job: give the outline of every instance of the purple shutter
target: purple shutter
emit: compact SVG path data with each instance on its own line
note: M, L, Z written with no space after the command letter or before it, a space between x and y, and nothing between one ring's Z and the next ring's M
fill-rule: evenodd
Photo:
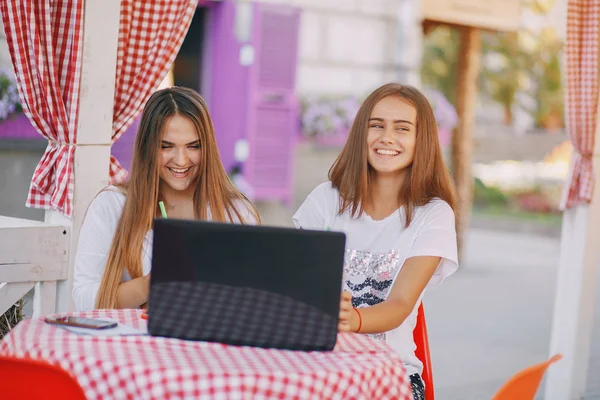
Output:
M123 168L130 172L131 164L133 156L133 150L138 128L141 121L141 112L131 125L111 147L111 153L119 162Z
M290 203L292 198L293 162L294 144L298 129L298 108L295 91L299 22L300 13L298 9L286 6L257 3L255 7L253 40L255 56L255 61L251 70L247 137L250 145L250 155L245 167L245 175L254 188L256 199L279 199Z
M25 114L21 112L9 115L6 119L0 121L0 140L5 139L16 139L39 140L41 141L46 140L39 134Z
M209 84L207 100L214 125L216 137L222 162L228 173L235 164L234 151L235 144L238 140L247 138L248 89L250 68L240 64L240 50L244 44L236 39L235 32L236 10L237 5L235 1L228 0L220 3L216 3L209 15L210 32L207 38L208 53L206 65L209 69L209 76L207 80Z

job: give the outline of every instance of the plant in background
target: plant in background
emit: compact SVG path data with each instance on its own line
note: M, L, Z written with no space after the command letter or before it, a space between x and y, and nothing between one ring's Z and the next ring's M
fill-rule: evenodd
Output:
M558 213L559 211L546 192L540 187L534 187L527 190L522 190L511 194L511 202L516 209L532 213L545 214Z
M435 118L439 128L451 130L455 128L458 122L458 117L455 108L444 95L441 91L433 89L427 88L422 91L427 98L434 112Z
M434 112L434 114L438 127L438 133L441 145L444 147L450 144L451 134L452 131L456 126L458 122L458 116L455 108L448 100L442 92L438 90L428 88L423 90L424 95L426 96Z
M537 84L535 95L537 101L537 105L534 114L536 125L550 130L554 130L564 126L564 95L562 83L560 60L560 54L562 50L562 44L559 39L555 29L544 29L539 36L540 47L540 51L538 55L536 67L534 71Z
M478 178L474 178L474 188L473 205L477 207L505 207L508 205L509 201L508 197L498 188L493 186L489 186L485 184L482 180Z
M302 112L301 119L302 131L305 136L315 138L319 138L331 136L347 136L360 105L360 101L355 97L349 95L344 97L306 97L302 102Z
M510 211L523 212L535 214L559 214L559 202L562 189L562 185L537 185L515 190L507 190L491 185L486 184L480 179L476 177L474 180L474 191L473 206L482 210L504 210L505 213L510 213Z
M504 124L512 125L514 107L518 107L526 111L534 117L537 126L552 130L563 126L563 110L564 106L560 67L560 54L562 46L554 28L545 28L536 33L523 29L512 33L483 32L481 39L482 62L478 88L481 95L501 105L504 110ZM424 85L441 91L451 103L455 104L456 94L458 54L460 39L458 30L445 26L438 26L424 37L421 79ZM539 15L546 15L555 5L555 0L524 0L523 6L526 11ZM531 107L521 100L523 94L536 103Z
M554 28L544 28L537 34L523 29L517 33L486 33L482 39L482 51L486 59L481 77L481 89L504 108L504 121L506 125L511 125L513 116L512 109L515 105L527 111L535 118L536 126L551 129L562 127L563 115L563 94L561 80L560 61L559 57L562 46ZM535 99L535 107L529 107L517 100L517 93L523 93Z
M343 97L307 97L303 99L301 121L303 135L310 138L323 139L335 137L345 140L361 104L360 100L352 95ZM425 89L424 93L428 99L434 111L436 120L440 129L440 139L443 145L448 144L450 132L454 129L458 121L457 113L454 107L447 99L441 91L433 89Z
M16 112L22 111L19 98L16 82L13 71L5 68L0 68L0 120L6 119L10 115Z
M441 25L424 37L423 50L423 59L421 73L421 79L424 86L439 90L451 104L455 104L456 96L457 69L458 57L458 44L460 41L459 33L454 29Z
M497 103L501 105L504 111L504 124L508 126L512 125L513 119L513 108L517 103L517 93L528 89L530 82L526 72L531 69L535 60L534 53L536 49L536 43L531 41L531 33L524 31L519 32L501 33L484 32L482 39L482 54L484 54L484 62L480 77L480 87L483 92Z

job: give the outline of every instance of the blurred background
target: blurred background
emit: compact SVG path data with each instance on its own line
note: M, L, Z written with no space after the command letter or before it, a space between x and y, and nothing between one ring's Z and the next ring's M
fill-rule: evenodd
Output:
M451 24L435 24L425 18L435 0L281 0L251 2L227 0L200 2L174 65L161 86L180 85L199 90L210 106L224 166L234 181L258 206L265 224L291 226L291 216L314 187L327 179L327 172L339 152L362 99L376 87L391 80L418 85L426 92L438 120L440 139L450 167L452 135L456 134L459 87L460 28ZM548 356L562 216L558 206L568 172L571 150L565 128L561 66L566 0L522 0L511 30L485 29L481 31L476 88L475 124L472 133L472 217L466 230L460 270L442 286L426 294L424 301L431 343L436 392L440 399L487 399L516 371ZM21 112L4 30L0 30L0 214L43 221L44 211L24 207L32 174L47 144ZM593 344L586 399L600 399L600 347ZM130 164L137 122L114 144L112 153L126 169ZM594 338L600 338L599 316L596 312Z

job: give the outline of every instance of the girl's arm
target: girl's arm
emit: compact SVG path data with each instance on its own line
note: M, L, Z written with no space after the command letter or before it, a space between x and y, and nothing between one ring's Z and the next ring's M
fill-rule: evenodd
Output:
M116 308L138 308L148 301L149 295L150 274L121 283L118 288L117 297Z
M356 332L361 323L360 333L380 333L392 330L400 326L413 310L421 294L429 282L441 260L441 257L427 256L416 256L408 259L400 271L388 297L385 301L373 306L359 309L360 317L356 311L350 313L349 330Z
M99 193L89 206L80 231L79 240L75 259L73 289L72 293L75 306L78 311L92 310L96 308L96 299L115 231L125 199L123 195L112 190L108 189Z
M382 333L396 328L401 325L414 309L422 293L427 286L435 286L457 269L457 250L454 213L447 203L438 200L431 204L427 214L424 219L409 254L398 274L386 300L376 305L358 309L360 316L354 310L349 316L347 325L349 330L355 331L360 327L360 333Z

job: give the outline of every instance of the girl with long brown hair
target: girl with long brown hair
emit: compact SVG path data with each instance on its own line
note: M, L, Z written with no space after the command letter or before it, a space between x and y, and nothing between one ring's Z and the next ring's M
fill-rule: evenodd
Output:
M99 193L89 206L80 234L75 263L73 298L78 310L98 308L138 308L148 301L151 258L153 220L161 214L158 202L163 201L169 218L177 218L239 223L260 223L258 214L249 200L234 187L226 173L220 159L213 126L206 104L199 94L189 88L173 87L155 92L148 101L143 111L135 142L130 177L123 186L110 186Z
M387 342L402 357L413 384L413 393L416 400L423 399L422 364L414 353L415 346L413 336L418 307L425 289L438 285L458 268L454 206L455 196L452 182L442 157L434 114L426 98L415 88L391 82L375 90L364 102L358 112L345 145L329 172L330 182L323 183L312 192L294 215L295 226L308 229L329 229L346 232L346 255L344 269L344 290L342 297L340 316L340 330L370 334Z

